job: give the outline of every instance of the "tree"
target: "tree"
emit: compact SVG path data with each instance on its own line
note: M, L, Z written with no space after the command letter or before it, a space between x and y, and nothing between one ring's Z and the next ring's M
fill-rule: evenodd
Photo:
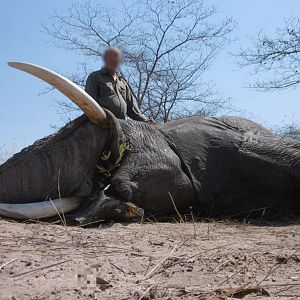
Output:
M273 132L278 136L281 138L285 138L295 140L299 140L300 142L300 128L299 124L292 120L291 121L286 123L280 127L277 127L273 129Z
M9 152L5 144L1 144L0 147L0 166L3 163L12 156L12 153L9 153Z
M0 145L0 164L4 162L5 160L3 148L4 148L4 145Z
M217 13L215 8L208 8L199 0L175 0L171 1L149 0L143 0L130 6L108 8L94 2L89 1L82 4L73 5L65 16L55 14L51 16L49 24L44 26L47 32L55 41L58 46L77 52L84 56L86 62L82 71L72 79L83 86L91 64L99 60L105 48L109 46L118 46L124 53L124 62L122 72L129 83L133 93L143 113L154 119L165 121L175 116L202 111L218 111L228 105L227 101L217 97L212 84L204 80L204 73L210 66L218 53L227 40L227 35L233 30L233 23L231 19L226 19L220 22L214 22ZM64 104L64 109L73 107Z
M254 40L252 48L242 49L238 55L240 59L239 63L241 67L252 67L255 74L266 74L270 76L269 79L263 80L258 80L249 86L267 91L270 90L279 90L297 86L300 82L300 20L296 18L290 18L285 24L283 28L278 28L275 37L270 37L262 33L259 33L258 38Z

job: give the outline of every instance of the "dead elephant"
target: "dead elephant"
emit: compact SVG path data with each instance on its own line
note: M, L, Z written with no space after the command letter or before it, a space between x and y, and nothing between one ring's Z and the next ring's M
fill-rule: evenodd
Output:
M163 215L174 214L175 208L180 212L188 212L192 206L194 211L203 215L232 214L264 208L273 211L288 208L292 209L299 208L300 180L300 142L279 139L263 127L251 121L236 117L192 117L175 120L168 123L155 126L135 121L117 120L108 111L104 111L91 97L73 83L56 73L38 66L21 63L11 63L10 65L34 75L51 84L63 93L79 106L85 114L65 126L57 133L36 142L16 155L0 166L0 214L16 218L40 218L52 216L62 212L70 213L76 209L75 219L84 222L91 222L102 219L134 220L144 214Z

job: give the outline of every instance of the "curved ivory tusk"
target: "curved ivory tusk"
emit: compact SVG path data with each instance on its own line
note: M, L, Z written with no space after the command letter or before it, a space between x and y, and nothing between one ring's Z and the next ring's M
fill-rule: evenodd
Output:
M12 67L23 71L31 74L45 81L57 89L61 92L77 105L80 107L80 108L92 122L100 126L104 124L106 120L106 115L104 111L96 101L89 95L83 90L70 80L55 72L37 65L27 63L17 62L9 62L8 65Z
M84 199L75 197L71 197L69 198L55 199L55 200L39 202L22 204L14 204L0 203L0 215L12 218L21 219L37 219L46 218L68 213L76 209L83 203Z

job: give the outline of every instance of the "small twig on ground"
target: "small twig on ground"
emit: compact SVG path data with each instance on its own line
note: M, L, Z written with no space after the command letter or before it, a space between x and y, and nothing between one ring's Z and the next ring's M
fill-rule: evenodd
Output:
M210 223L208 223L207 234L209 240L210 238Z
M8 261L0 266L0 270L1 270L6 266L11 263L17 260L17 258L13 258L15 259L12 259Z
M33 298L33 300L40 300L40 298L44 293L45 295L45 291L42 291L42 292Z
M54 208L60 219L60 220L64 226L66 226L66 222L64 214L61 215L58 210L54 203L50 198L49 200Z
M188 259L194 258L201 255L202 254L215 250L217 250L225 247L231 245L235 244L237 242L230 242L232 243L228 243L223 245L217 246L213 248L205 250L201 252L199 252L195 254L188 257Z
M219 286L224 285L222 284L226 283L239 274L243 271L244 271L243 267L241 270L239 270L225 280L220 283Z
M216 274L220 272L221 271L222 271L221 267L222 267L228 263L232 262L233 260L231 259L229 259L225 261L218 265L212 272L214 274Z
M20 277L24 275L30 274L38 271L43 270L59 265L63 264L72 260L73 259L67 259L69 260L64 260L64 261L53 264L46 266L34 269L35 270L32 270L21 273L11 276L11 278L15 278Z
M261 263L253 256L251 256L251 257L256 264L260 267L261 267Z
M150 286L139 298L138 300L142 300L151 289L157 284L159 280L158 280Z
M191 215L193 224L194 232L194 237L195 239L197 234L196 229L196 225L193 213L193 209L191 205L190 207Z
M168 192L169 196L171 200L175 210L181 222L184 223L184 221L182 217L177 208L173 198L170 192Z
M203 251L187 257L185 259L187 260L192 259L196 257L211 251L220 249L225 247L229 245L235 244L235 242L231 242L233 243L229 243L224 245L219 246L209 249ZM180 258L178 261L172 262L173 263L168 266L169 267L174 266L181 263L182 261Z
M88 223L80 224L77 226L82 228L95 224L105 222L105 220L103 219L95 221L93 221Z
M146 274L147 274L149 269L152 262L152 258L149 258L149 262L146 270L145 271L144 276L146 276Z
M298 249L296 249L291 255L285 258L283 262L275 264L273 267L271 267L269 271L263 279L259 282L257 286L259 287L261 284L263 282L278 269L281 265L285 263L294 255L300 250Z
M162 265L174 252L177 248L179 246L175 245L174 247L168 255L162 260L157 264L155 266L143 279L141 279L140 283L141 282L147 279Z
M111 265L115 268L120 271L125 275L127 275L131 273L133 273L129 271L129 272L124 270L113 263L109 260L108 260Z
M295 288L295 286L291 285L286 285L283 289L279 289L281 290L275 292L274 294L278 295L291 289Z

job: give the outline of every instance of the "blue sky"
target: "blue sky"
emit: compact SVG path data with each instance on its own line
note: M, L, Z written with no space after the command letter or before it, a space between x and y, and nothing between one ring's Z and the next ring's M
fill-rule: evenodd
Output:
M6 63L13 60L30 62L44 66L63 73L71 73L77 69L77 64L80 60L77 55L54 46L50 38L43 32L41 24L47 21L48 16L55 10L59 13L63 13L75 0L45 0L41 1L31 0L6 0L2 2L0 14L0 65L1 79L0 100L1 104L0 115L0 146L5 143L8 151L16 151L38 139L53 132L51 125L62 125L61 117L57 113L55 99L61 97L58 93L38 95L46 87L42 82L26 74L8 67ZM214 81L218 89L223 96L233 98L235 107L243 111L243 115L268 126L274 126L286 119L292 118L300 121L300 109L299 88L277 92L264 93L245 88L249 75L248 71L238 69L233 58L228 54L237 50L240 45L244 46L249 43L248 36L255 36L261 28L272 34L277 26L283 24L284 19L300 14L300 0L253 0L249 1L233 0L211 0L205 2L210 5L216 5L220 13L220 17L232 16L237 24L237 28L231 37L235 40L221 53L208 73L208 78ZM115 4L122 3L118 0L105 1Z

